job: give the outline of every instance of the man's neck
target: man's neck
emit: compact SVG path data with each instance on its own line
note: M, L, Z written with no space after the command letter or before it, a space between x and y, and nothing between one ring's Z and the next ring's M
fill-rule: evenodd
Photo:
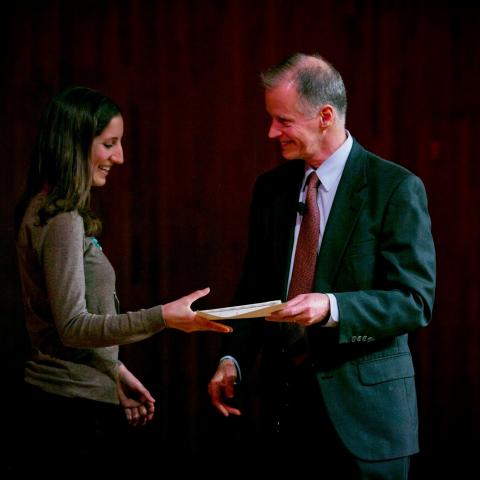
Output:
M316 169L337 150L341 147L341 145L345 142L347 138L347 134L345 128L343 127L335 129L330 129L324 134L325 136L321 140L321 144L318 155L315 156L310 159L306 159L306 163L312 168Z

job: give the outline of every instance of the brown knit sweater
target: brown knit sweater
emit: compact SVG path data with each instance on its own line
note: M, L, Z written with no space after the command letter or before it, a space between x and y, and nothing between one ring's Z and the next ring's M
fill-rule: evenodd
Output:
M59 214L48 221L46 225L39 227L37 213L45 198L45 194L39 194L30 201L21 225L17 242L17 249L25 310L26 324L32 344L32 357L26 364L25 381L51 393L71 397L78 397L111 403L118 403L116 384L118 357L118 345L131 343L144 339L165 328L161 305L123 314L118 313L118 303L115 292L115 273L109 261L94 238L85 236L82 217L76 211Z

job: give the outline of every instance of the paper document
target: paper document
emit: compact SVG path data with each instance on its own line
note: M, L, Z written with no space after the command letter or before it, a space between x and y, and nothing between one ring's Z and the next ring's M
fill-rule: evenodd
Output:
M230 319L251 318L268 316L270 313L280 309L283 304L280 300L245 305L228 307L206 310L196 311L198 315L211 320L226 319Z

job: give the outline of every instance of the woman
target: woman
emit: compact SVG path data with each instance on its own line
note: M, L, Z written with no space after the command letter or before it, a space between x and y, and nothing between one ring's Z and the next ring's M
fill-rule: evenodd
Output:
M57 452L65 448L79 452L87 459L105 458L109 432L115 423L120 402L130 425L143 425L153 418L155 400L144 386L118 359L118 345L140 341L169 327L189 332L204 330L229 332L232 328L196 316L190 307L194 301L208 294L209 289L199 290L173 302L120 315L115 290L115 273L96 238L101 231L101 223L89 208L91 186L105 186L110 169L124 162L122 146L123 120L120 110L110 99L100 93L84 87L73 87L65 90L51 100L42 117L25 193L17 210L17 247L27 326L33 351L25 370L26 396L28 400L29 430L47 440L38 448ZM47 469L50 474L53 467L51 463ZM59 454L54 465L59 464Z

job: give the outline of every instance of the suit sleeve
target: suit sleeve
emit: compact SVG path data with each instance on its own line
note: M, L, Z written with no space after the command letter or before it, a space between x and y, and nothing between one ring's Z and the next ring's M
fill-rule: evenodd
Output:
M349 267L357 277L356 288L349 291L334 292L338 302L340 343L349 343L355 338L368 336L369 341L405 334L427 325L431 320L435 289L435 251L431 231L431 223L428 211L426 194L423 184L419 178L413 175L408 175L402 179L388 197L376 236L375 247L343 260L342 267L347 271Z
M242 273L234 295L233 304L237 305L255 303L273 299L267 295L259 296L263 294L269 282L265 280L262 265L265 258L266 239L263 230L265 226L263 210L265 204L262 200L261 176L256 182L253 190L249 213L249 223L247 248L243 264ZM259 349L262 335L263 321L255 317L255 319L230 320L229 324L235 329L231 334L223 338L222 351L223 355L231 355L238 361L242 369L250 367Z

